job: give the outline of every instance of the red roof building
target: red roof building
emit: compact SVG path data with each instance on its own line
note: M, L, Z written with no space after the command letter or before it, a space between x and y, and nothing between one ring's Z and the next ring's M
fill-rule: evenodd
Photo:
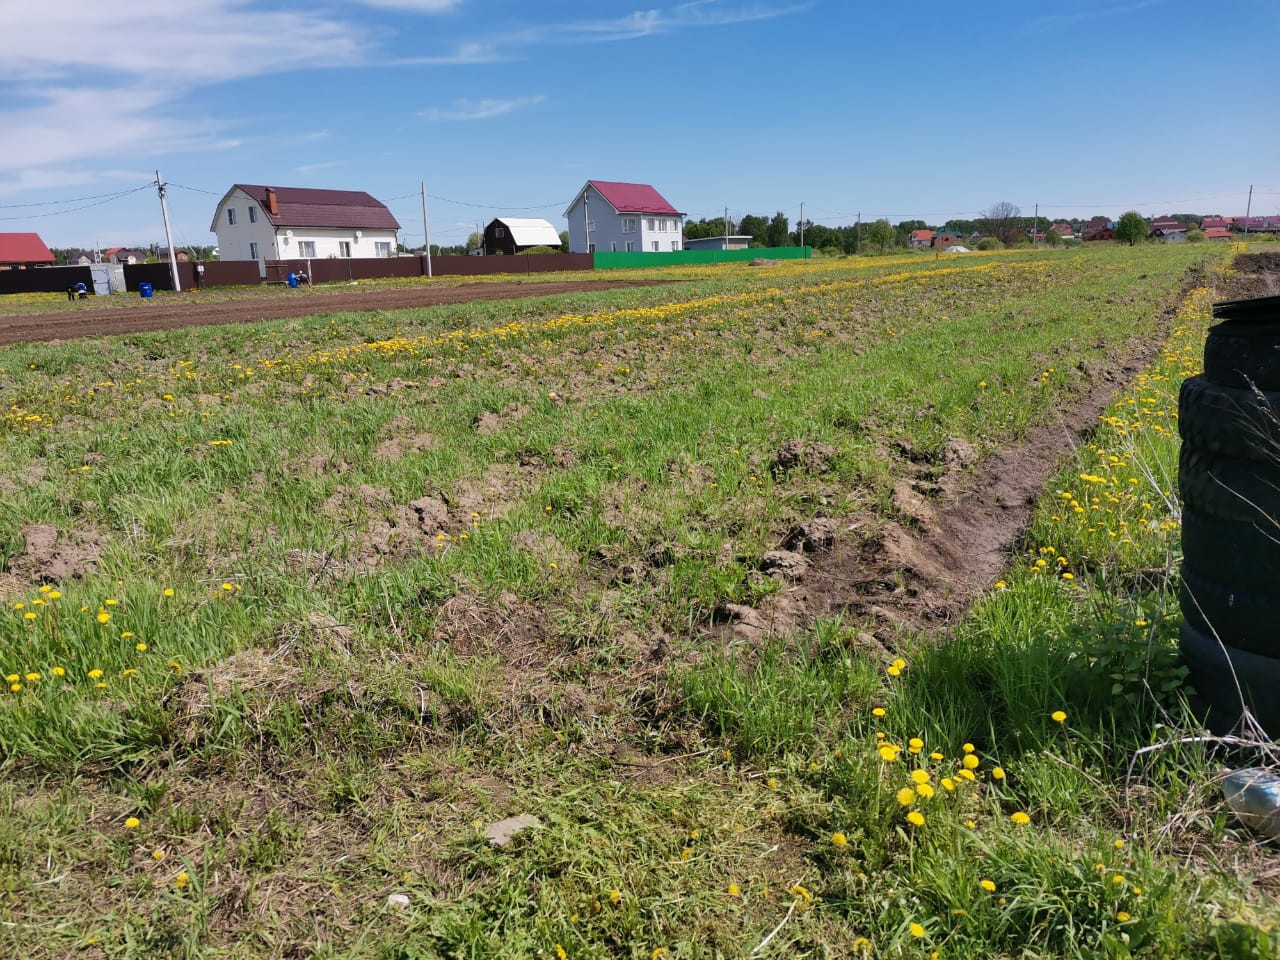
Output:
M569 228L571 252L662 252L677 251L683 248L683 214L653 187L646 184L588 180L564 213Z
M356 191L235 184L217 205L210 230L217 235L221 260L309 260L315 258L385 258L397 255L399 223L386 206L364 191Z
M1221 228L1211 227L1203 231L1206 239L1211 240L1231 240L1233 236L1230 230Z
M1228 217L1207 217L1202 222L1201 229L1205 231L1215 229L1230 230L1233 222L1232 218Z
M0 233L0 269L20 269L40 265L53 264L56 258L36 233Z
M926 229L917 229L910 232L909 237L909 247L914 249L930 247L936 233L932 230Z
M620 213L662 214L670 216L684 216L652 186L643 184L589 180L588 184L593 187Z

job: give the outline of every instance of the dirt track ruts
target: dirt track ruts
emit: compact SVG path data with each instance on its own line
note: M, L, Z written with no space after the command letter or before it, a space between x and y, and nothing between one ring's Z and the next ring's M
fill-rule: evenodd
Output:
M447 286L423 286L378 290L307 292L211 302L200 300L200 293L99 307L89 303L69 305L67 310L0 316L0 345L153 331L219 324L256 322L321 314L421 308L483 300L512 299L655 285L664 281L640 280L587 280L526 283L477 283Z

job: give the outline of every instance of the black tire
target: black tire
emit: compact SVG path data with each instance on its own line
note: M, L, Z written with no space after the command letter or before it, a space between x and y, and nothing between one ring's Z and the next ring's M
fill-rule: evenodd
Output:
M1276 319L1263 322L1247 322L1236 321L1217 324L1209 329L1204 350L1204 375L1210 382L1223 386L1245 389L1257 388L1264 391L1280 390L1280 313Z
M1201 633L1211 637L1216 636L1229 646L1262 656L1280 658L1280 633L1276 630L1280 622L1280 581L1275 593L1249 592L1202 575L1184 567L1180 585L1180 602L1184 620Z
M1179 401L1179 431L1184 444L1206 453L1222 456L1271 462L1280 459L1280 393L1262 393L1212 384L1201 375L1185 379L1181 387Z
M1223 519L1184 507L1182 514L1182 543L1184 568L1215 581L1264 594L1273 592L1280 584L1280 528L1265 521L1256 523Z
M1211 455L1192 445L1182 445L1179 458L1179 486L1181 501L1185 507L1207 515L1235 521L1265 523L1271 517L1280 525L1280 460L1269 462Z
M1190 672L1189 681L1215 714L1234 720L1240 718L1242 701L1249 706L1260 725L1272 736L1280 735L1280 697L1275 696L1280 683L1280 660L1261 656L1223 645L1184 622L1180 635L1180 648L1183 659Z

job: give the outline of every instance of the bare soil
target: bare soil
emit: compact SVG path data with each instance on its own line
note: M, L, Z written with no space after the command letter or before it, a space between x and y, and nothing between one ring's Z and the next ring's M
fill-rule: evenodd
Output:
M200 299L214 294L191 293L156 299L126 301L108 306L73 303L73 309L32 314L0 315L0 344L53 341L83 337L158 331L197 326L265 321L329 313L366 312L430 307L487 300L499 300L658 285L664 281L624 279L594 280L579 281L480 283L451 286L423 286L377 290L351 290L339 288L294 296L272 293L259 298L211 302Z

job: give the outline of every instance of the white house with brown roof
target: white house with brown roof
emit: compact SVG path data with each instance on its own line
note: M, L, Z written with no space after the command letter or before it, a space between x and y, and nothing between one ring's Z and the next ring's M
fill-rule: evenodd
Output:
M399 224L387 207L366 192L235 184L218 204L210 230L217 235L220 260L274 260L320 258L379 258L396 256Z
M607 181L588 180L565 212L570 238L570 252L664 252L682 249L683 221L685 214L679 211L650 185Z

